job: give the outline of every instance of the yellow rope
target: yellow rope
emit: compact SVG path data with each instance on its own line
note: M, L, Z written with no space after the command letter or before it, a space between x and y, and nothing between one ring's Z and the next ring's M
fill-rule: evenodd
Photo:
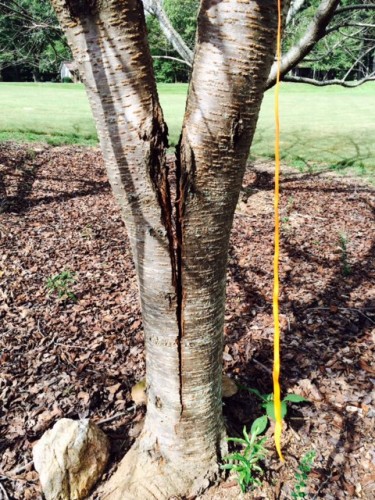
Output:
M275 444L280 460L284 461L281 449L282 417L281 410L281 401L279 380L280 372L280 335L279 312L279 243L280 238L279 219L279 187L280 165L280 134L279 111L280 64L281 62L281 0L277 0L278 10L277 51L276 49L277 63L277 74L275 90L275 99L274 103L275 113L275 183L274 206L275 216L274 255L274 278L273 301L274 335L274 356L273 375L274 397L275 427Z

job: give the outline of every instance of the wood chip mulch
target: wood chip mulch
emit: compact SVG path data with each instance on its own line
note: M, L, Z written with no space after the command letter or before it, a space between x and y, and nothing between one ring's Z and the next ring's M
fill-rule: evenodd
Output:
M37 474L32 467L31 446L60 418L90 418L99 423L112 441L113 457L107 475L130 446L144 415L144 408L135 408L130 396L131 386L144 376L143 336L135 276L125 229L109 186L98 149L1 143L0 154L0 499L42 499ZM314 449L317 455L309 480L309 498L375 498L374 406L375 260L375 190L366 185L329 176L299 175L286 168L282 178L281 222L282 242L281 265L282 391L304 395L310 403L290 405L283 434L284 466L277 461L272 440L272 424L267 432L269 449L262 486L243 498L291 498L298 462L304 453ZM229 259L224 359L225 371L240 384L267 393L272 391L272 340L273 168L266 162L248 166L235 218ZM242 389L237 395L225 401L224 409L229 435L237 435L263 412L256 396ZM69 269L76 282L70 286L78 301L62 299L47 291L47 279ZM240 489L231 477L209 490L201 498L240 498Z

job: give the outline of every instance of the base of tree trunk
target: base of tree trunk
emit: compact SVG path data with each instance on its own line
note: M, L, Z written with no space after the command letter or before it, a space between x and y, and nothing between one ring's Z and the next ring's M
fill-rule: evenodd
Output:
M196 460L189 466L186 460L179 465L165 462L163 458L152 458L148 452L140 450L139 439L133 446L120 463L118 468L108 482L101 486L98 492L100 498L104 500L165 500L175 497L197 495L205 490L218 480L220 471L218 463L204 464Z

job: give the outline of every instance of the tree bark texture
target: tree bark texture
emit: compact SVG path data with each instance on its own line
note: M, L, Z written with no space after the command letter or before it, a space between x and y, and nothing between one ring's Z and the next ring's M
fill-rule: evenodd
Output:
M145 338L148 403L145 425L142 434L101 494L101 498L120 499L161 499L198 491L218 474L220 461L225 448L221 390L222 350L227 254L233 216L269 70L274 56L277 13L275 0L202 0L198 22L197 42L182 134L176 157L176 202L173 208L166 163L167 130L159 104L150 55L141 0L52 0L84 81L93 112L110 181L124 218L131 242L139 285Z
M194 62L181 138L177 154L177 171L178 183L177 217L179 296L181 304L180 330L182 409L181 421L183 432L194 435L194 448L202 454L211 452L202 445L204 436L212 436L211 443L218 439L218 430L221 426L221 389L222 345L225 299L226 268L230 232L251 142L254 132L268 72L273 59L276 24L275 1L224 1L204 0L201 4ZM193 429L193 421L208 422L205 426Z

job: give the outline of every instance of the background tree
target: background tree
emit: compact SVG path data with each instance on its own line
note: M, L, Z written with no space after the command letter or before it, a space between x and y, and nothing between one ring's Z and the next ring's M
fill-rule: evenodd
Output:
M56 78L59 66L62 60L71 58L70 52L49 0L9 0L0 2L0 72L3 78L10 80L23 80L31 78L35 80Z
M158 17L155 15L156 9L160 4L153 2L144 2L146 11L150 13L147 17L147 25L149 36L149 41L154 62L154 69L157 80L163 82L188 81L191 67L192 53L194 47L196 27L196 20L199 1L195 0L188 0L184 2L177 2L174 0L164 0L162 6L165 12L166 16L161 19L160 10L160 6ZM168 30L172 27L181 37L188 50L185 54L189 61L189 65L181 57L167 38ZM165 24L168 15L169 22L166 29L161 29Z
M310 53L304 57L290 73L284 76L284 81L290 81L310 83L317 85L325 85L335 83L344 85L349 81L354 81L358 84L374 78L375 44L375 4L369 0L365 0L361 3L351 0L342 0L338 2L322 2L318 0L299 2L299 9L291 17L288 23L284 39L284 51L287 52L299 44L298 40L303 40L304 33L310 33L310 42L315 42ZM323 24L314 20L314 15L320 9L324 19ZM314 31L313 25L318 25L319 29ZM329 3L333 4L334 10L330 10Z
M349 86L358 85L374 78L375 42L375 0L293 0L287 16L287 27L284 34L283 47L284 54L283 77L285 81L300 82L322 85L336 83ZM3 75L5 79L56 79L60 62L65 59L72 59L48 0L0 0L0 57L4 70ZM147 15L147 25L156 78L160 82L188 81L192 63L198 6L199 0L143 0ZM275 84L275 65L271 72L268 86Z
M319 85L338 84L353 86L374 79L375 37L375 3L371 0L360 2L353 0L294 0L287 15L287 28L284 34L283 47L282 78L286 81L301 82ZM158 20L167 39L173 46L177 54L184 60L187 66L191 66L192 58L191 46L182 32L182 41L187 43L182 46L176 35L178 28L173 18L172 4L177 9L178 0L169 0L168 4L159 0L147 0L146 9ZM277 65L273 65L267 87L274 85ZM303 62L303 66L294 71ZM167 17L171 11L170 19ZM172 62L171 66L177 64Z
M109 0L102 2L91 0L52 0L84 80L99 134L101 147L113 191L121 208L131 242L140 292L146 351L146 375L148 394L147 415L142 433L100 497L113 499L148 498L168 498L201 490L218 474L220 461L225 450L221 387L223 330L228 246L233 217L268 74L274 57L277 13L275 0L226 0L201 0L194 62L181 138L176 153L175 171L169 172L166 160L167 131L158 99L141 0Z

